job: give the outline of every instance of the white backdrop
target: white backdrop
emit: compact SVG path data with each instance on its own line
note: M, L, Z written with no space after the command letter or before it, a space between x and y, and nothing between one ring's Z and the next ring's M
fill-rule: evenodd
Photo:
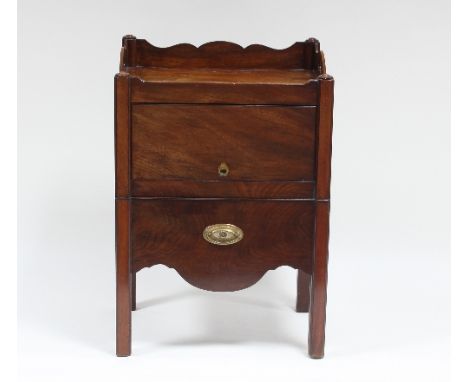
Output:
M258 380L259 376L272 380L369 381L444 381L448 372L449 292L449 54L449 2L441 0L269 1L76 1L19 1L19 316L20 373L22 381L80 381L101 376L123 381L139 375L140 380L211 381ZM113 77L117 70L122 35L131 33L161 47L187 41L196 45L215 40L233 41L244 46L257 42L280 49L312 36L318 38L326 55L328 72L335 77L335 100L329 293L326 358L318 362L307 358L307 315L294 313L295 271L285 267L269 273L254 287L233 294L198 291L184 282L175 271L159 266L139 272L137 291L138 310L133 316L133 356L127 359L114 358L114 276Z

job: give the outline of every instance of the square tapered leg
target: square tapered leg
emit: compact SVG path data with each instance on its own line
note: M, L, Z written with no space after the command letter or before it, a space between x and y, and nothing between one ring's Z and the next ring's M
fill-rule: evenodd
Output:
M311 358L323 358L324 354L325 330L326 312L327 290L328 244L329 232L329 202L318 202L316 212L316 238L312 279L310 298L309 323L309 354Z
M131 281L130 258L129 233L129 224L130 202L127 200L116 200L116 352L117 356L129 356L131 352Z
M131 289L132 295L132 311L135 311L136 309L136 271L132 272L132 291Z
M310 296L310 291L311 275L301 270L298 270L297 285L297 289L296 312L309 312Z

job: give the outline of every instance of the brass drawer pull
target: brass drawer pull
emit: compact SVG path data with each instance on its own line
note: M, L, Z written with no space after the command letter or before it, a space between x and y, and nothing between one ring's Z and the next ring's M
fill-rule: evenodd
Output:
M218 167L218 172L219 176L227 176L229 173L229 168L227 164L228 163L223 162L222 161Z
M243 236L243 231L238 227L234 225L230 224L217 224L208 226L204 229L203 234L204 239L210 243L217 245L229 245L234 244L242 240Z

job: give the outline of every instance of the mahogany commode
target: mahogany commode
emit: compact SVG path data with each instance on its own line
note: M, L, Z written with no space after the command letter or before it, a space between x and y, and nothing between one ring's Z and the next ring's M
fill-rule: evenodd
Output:
M211 42L198 47L188 44L159 48L132 36L125 36L122 41L120 71L115 77L116 260L117 288L117 356L128 356L131 352L131 311L135 309L136 273L142 268L161 263L175 269L190 284L209 291L236 291L253 285L269 270L285 265L298 269L296 310L309 313L309 355L314 358L323 358L327 278L333 89L334 79L326 74L324 60L318 40L312 39L296 43L286 49L278 50L260 45L244 47L229 42Z

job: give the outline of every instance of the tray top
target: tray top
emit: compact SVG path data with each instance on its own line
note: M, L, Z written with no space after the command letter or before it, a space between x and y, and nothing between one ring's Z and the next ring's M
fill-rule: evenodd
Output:
M236 71L243 70L303 70L324 73L323 59L318 40L312 38L302 42L297 42L284 49L275 49L259 44L255 44L244 47L234 43L222 41L216 41L204 44L197 47L190 44L179 44L163 48L152 45L148 41L131 36L124 36L122 40L120 71L126 71L130 68L156 68L190 70L206 69L211 70L232 70ZM267 78L278 80L278 76L268 74ZM196 78L206 78L206 74L196 74ZM228 78L223 74L213 74L219 78ZM157 79L161 77L157 71ZM150 77L155 78L153 73ZM292 78L297 78L295 74ZM242 79L246 78L242 75Z
M124 70L133 77L137 77L144 82L165 83L191 83L236 84L260 84L283 85L304 85L318 77L319 73L309 70L281 70L275 69L253 70L227 69L181 69L144 67L129 67Z
M284 49L276 49L257 44L244 47L230 42L216 41L197 46L189 44L179 44L168 47L157 47L145 40L130 36L123 36L119 72L116 77L126 77L131 84L130 98L132 103L183 103L277 105L317 105L319 83L325 73L325 64L318 40L310 39L303 42L297 42Z

